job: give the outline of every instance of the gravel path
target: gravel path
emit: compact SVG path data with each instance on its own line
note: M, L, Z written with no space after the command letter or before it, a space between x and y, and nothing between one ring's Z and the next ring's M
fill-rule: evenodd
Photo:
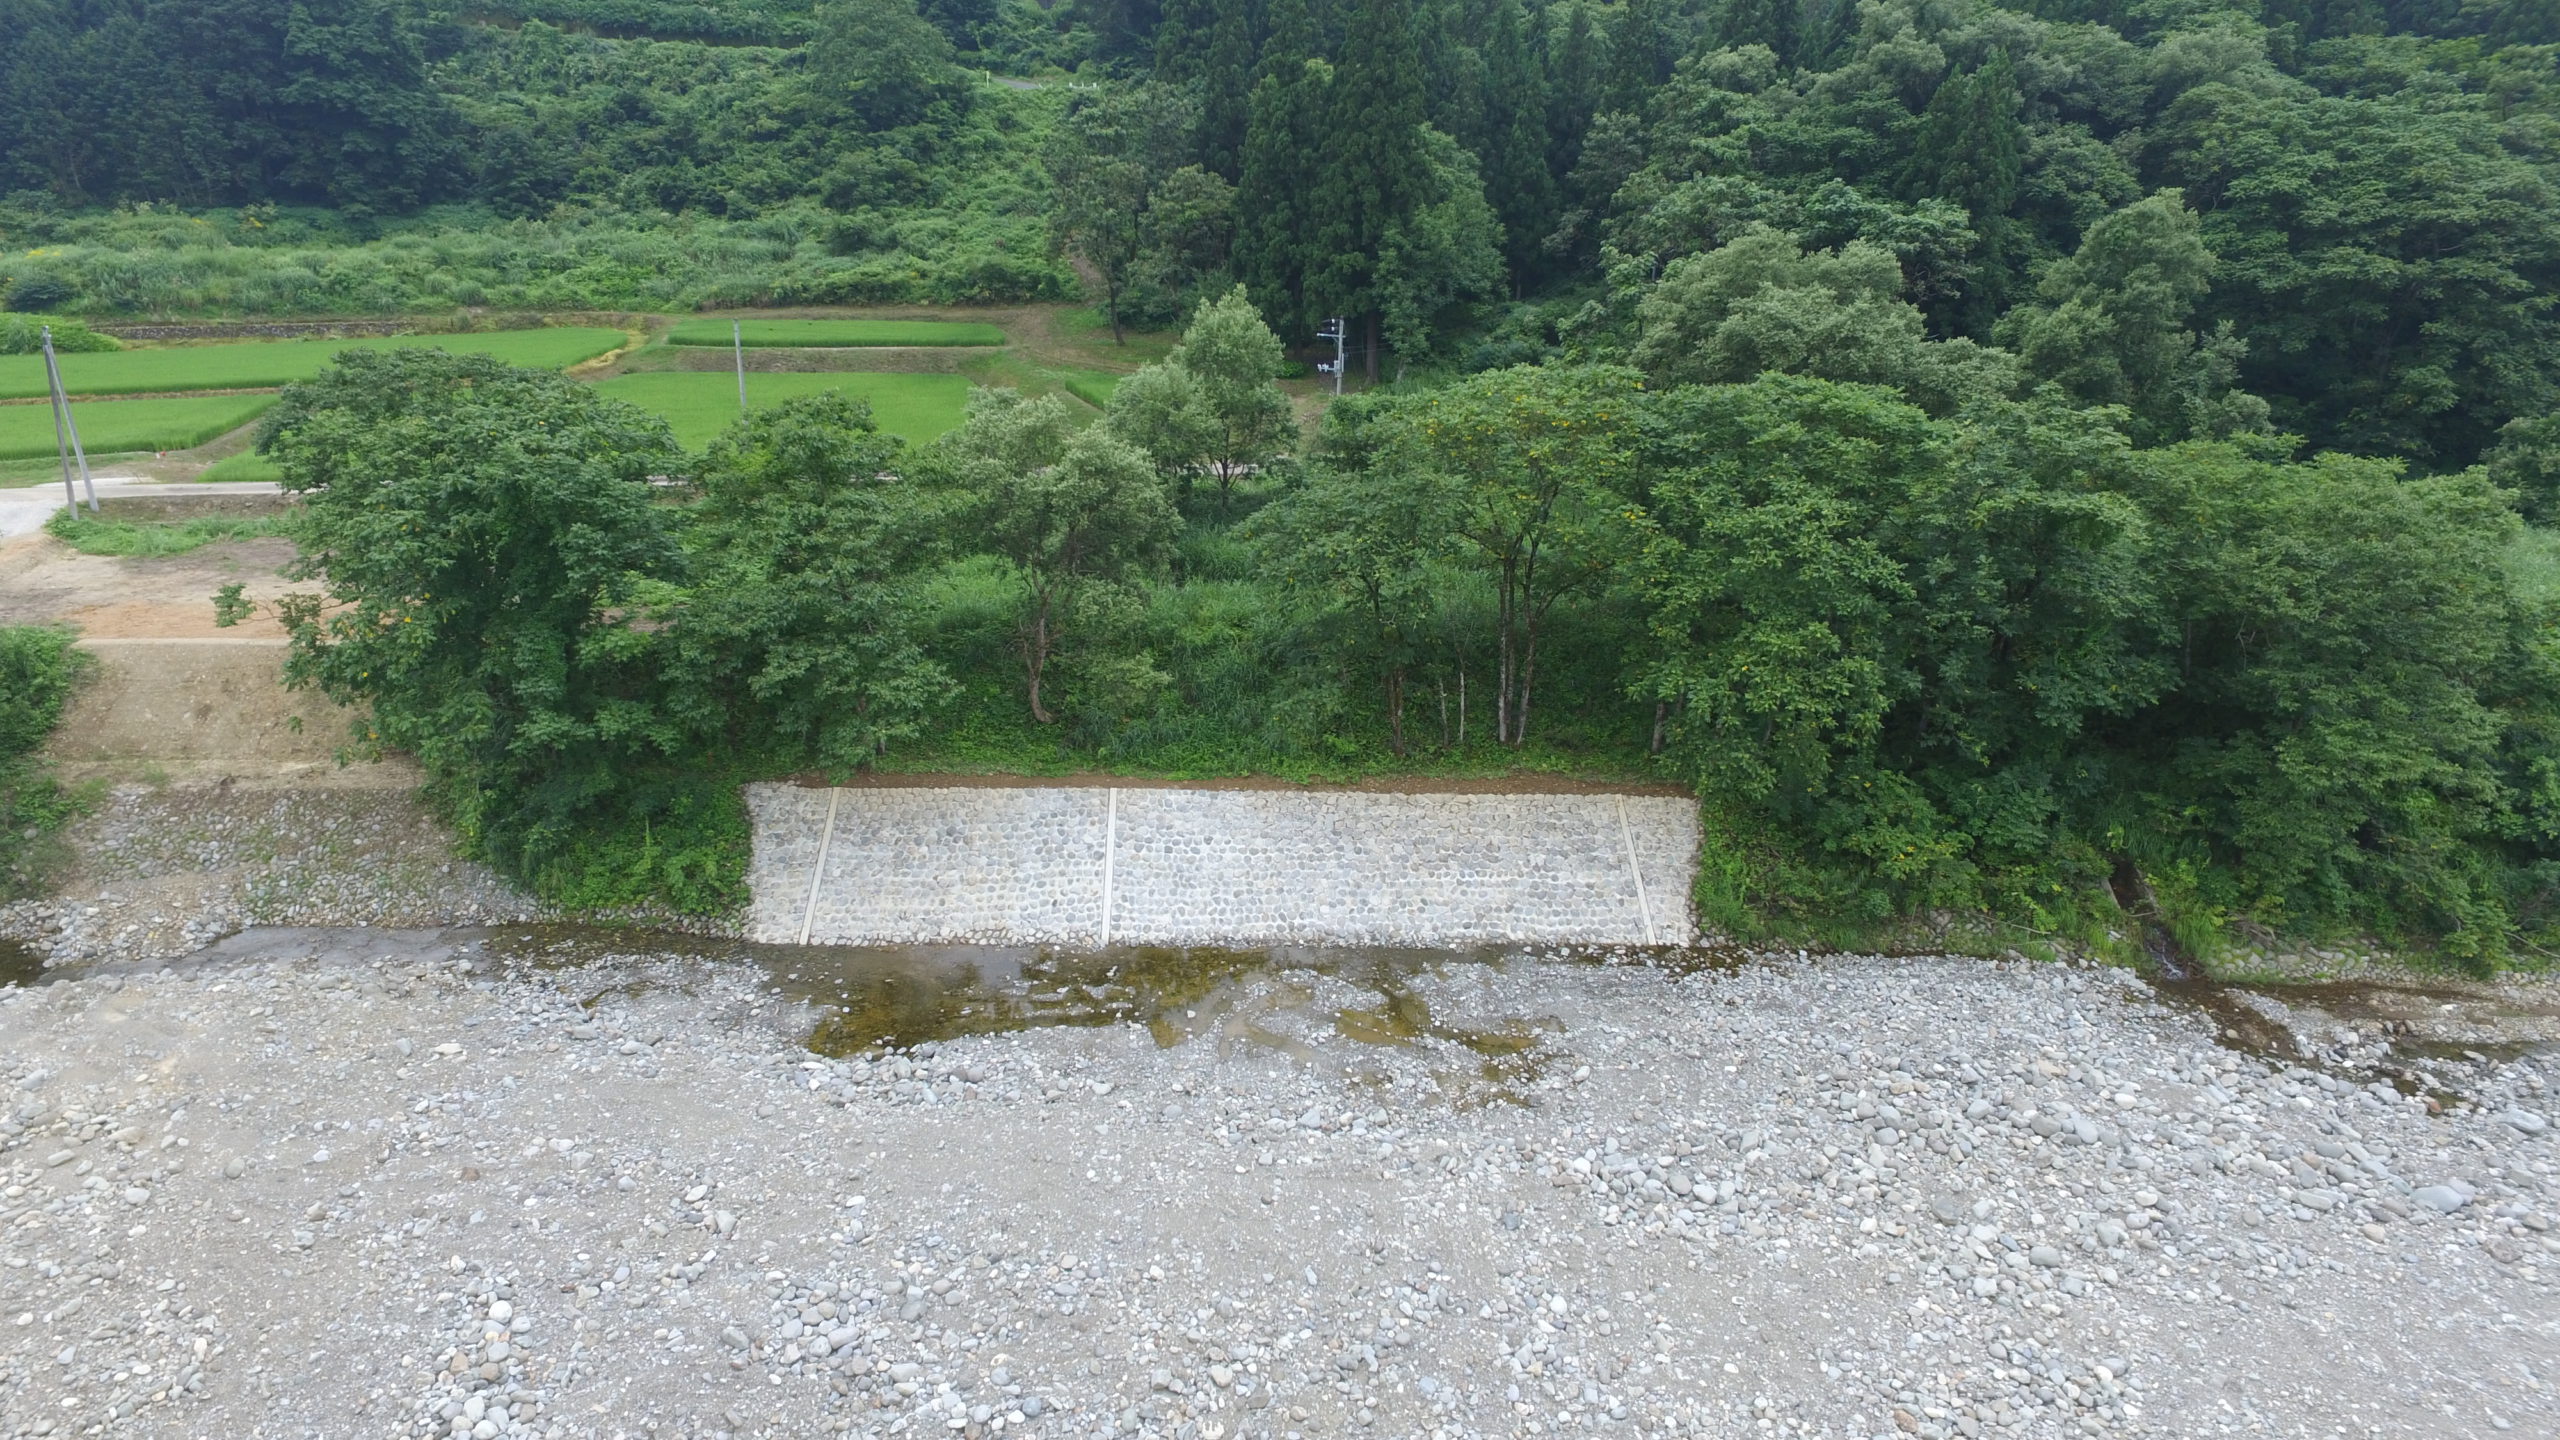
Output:
M484 866L454 857L449 833L412 790L225 786L115 789L64 837L73 859L53 898L0 905L0 940L31 944L51 965L182 956L248 925L401 925L499 922L537 918L544 908Z
M2560 1316L2548 1057L2465 1066L2469 1094L2442 1111L2357 1075L2273 1066L2216 1045L2213 1019L2114 972L1997 962L1764 959L1676 971L1638 963L1442 962L1383 986L1279 959L1155 1001L1152 1024L1029 1029L830 1061L798 1045L813 1017L767 969L640 955L569 965L411 931L220 961L0 993L0 1435L235 1436L1264 1436L2547 1435L2560 1432Z

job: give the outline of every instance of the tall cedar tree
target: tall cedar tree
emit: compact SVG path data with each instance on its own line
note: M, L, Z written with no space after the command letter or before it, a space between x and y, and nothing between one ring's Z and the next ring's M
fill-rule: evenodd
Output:
M1166 0L1161 8L1163 17L1153 39L1153 77L1161 83L1178 84L1199 80L1205 67L1205 59L1215 25L1218 0Z
M2024 145L2021 96L2012 62L2005 51L1997 50L1977 70L1944 80L1924 112L1905 174L1905 194L1911 199L1942 198L1965 206L1979 238L1977 270L1955 315L1934 317L1942 327L1984 333L2011 288L2011 268L2017 261L2011 214L2017 200Z
M1847 61L1859 31L1858 0L1829 0L1828 4L1817 3L1799 17L1792 31L1796 34L1794 63L1805 69L1820 71L1836 68Z
M1551 176L1561 188L1580 163L1583 142L1602 100L1602 47L1593 25L1590 5L1571 0L1561 7L1569 11L1559 34L1552 20L1553 10L1542 12L1549 20L1544 32L1548 86L1548 157Z
M1671 78L1673 67L1684 47L1673 27L1682 22L1666 0L1626 0L1611 38L1608 95L1611 109L1640 113L1649 94Z
M1239 179L1249 117L1260 5L1253 0L1218 0L1216 17L1201 64L1200 82L1199 159L1202 166L1232 184Z
M1366 378L1377 379L1380 321L1385 307L1379 256L1394 228L1428 200L1433 183L1420 141L1425 114L1411 0L1361 0L1352 16L1338 67L1317 159L1317 182L1310 209L1316 221L1308 271L1309 299L1336 314L1360 317Z
M1235 212L1241 219L1234 250L1237 269L1257 307L1285 336L1311 333L1306 288L1312 218L1309 209L1316 182L1315 159L1328 71L1314 63L1315 32L1304 0L1272 0L1269 10L1272 28L1250 101Z
M1078 13L1093 29L1095 50L1105 58L1134 60L1144 64L1150 60L1155 36L1163 18L1163 8L1154 0L1098 0L1089 6L1079 6Z
M1413 0L1411 21L1423 94L1425 123L1458 137L1477 131L1475 112L1481 96L1481 59L1466 33L1466 16L1455 0Z
M1547 164L1547 89L1545 76L1526 38L1527 20L1519 0L1495 0L1485 48L1484 138L1479 156L1487 198L1504 228L1504 255L1515 294L1543 274L1543 243L1557 225L1555 186Z
M1708 14L1706 41L1711 49L1736 49L1752 45L1767 46L1783 64L1795 64L1800 47L1802 18L1797 0L1721 0ZM1854 10L1854 0L1836 0L1829 12L1846 13Z

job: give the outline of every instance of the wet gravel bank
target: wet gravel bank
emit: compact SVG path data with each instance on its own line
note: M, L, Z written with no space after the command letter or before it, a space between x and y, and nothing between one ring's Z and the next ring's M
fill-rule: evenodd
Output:
M392 934L0 993L0 1435L1081 1435L1231 1436L2548 1434L2560 1429L2560 1256L2546 1056L2465 1062L2463 1096L2408 1095L2351 1067L2274 1064L2217 1043L2224 1021L2114 972L1988 962L1764 959L1722 966L1446 961L1367 980L1282 958L1158 993L1147 1024L1066 1025L821 1058L799 1044L818 1015L765 967L646 955L500 964L484 942Z

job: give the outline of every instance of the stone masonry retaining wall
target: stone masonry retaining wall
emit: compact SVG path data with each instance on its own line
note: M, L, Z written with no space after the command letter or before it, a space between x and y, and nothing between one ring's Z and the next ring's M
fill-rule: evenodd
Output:
M1685 944L1695 939L1689 899L1698 834L1694 804L1683 799L1633 795L1403 794L1138 788L806 788L768 783L747 789L755 827L750 930L755 940L804 943L1353 944L1435 946L1513 941Z

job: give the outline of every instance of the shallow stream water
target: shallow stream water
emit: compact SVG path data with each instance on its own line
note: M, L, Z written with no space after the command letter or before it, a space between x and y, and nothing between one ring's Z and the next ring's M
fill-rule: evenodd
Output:
M1470 949L1123 947L924 945L879 947L770 945L666 931L558 924L422 929L260 927L240 932L170 966L259 960L352 963L386 960L467 967L478 973L596 971L600 993L680 983L684 966L751 966L772 996L812 1018L804 1043L831 1057L1041 1027L1140 1024L1166 1047L1203 1039L1302 1053L1309 1022L1372 1046L1447 1041L1476 1054L1483 1081L1500 1090L1534 1073L1546 1020L1528 1013L1457 1027L1436 1016L1414 982L1471 968L1633 963L1682 973L1766 963L1738 950L1627 947L1567 953L1509 947ZM2560 1036L2560 1006L2545 1008L2417 979L2233 986L2192 979L2151 981L2162 1002L2201 1012L2222 1045L2266 1058L2320 1066L2413 1089L2443 1089L2440 1074L2414 1068L2424 1062L2492 1064ZM0 986L56 979L29 948L0 941ZM96 967L104 971L161 968L157 963Z

